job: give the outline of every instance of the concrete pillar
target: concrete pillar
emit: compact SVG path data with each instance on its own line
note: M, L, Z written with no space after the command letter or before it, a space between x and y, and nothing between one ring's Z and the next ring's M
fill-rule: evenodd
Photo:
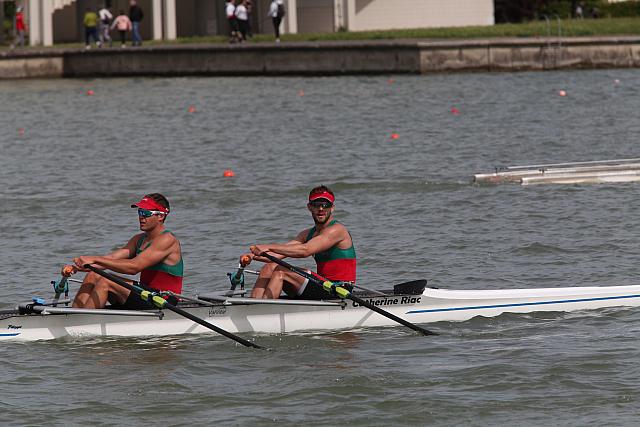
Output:
M165 31L165 40L175 40L177 37L176 0L164 0L164 13L165 23L164 27Z
M42 0L41 20L42 24L42 42L43 46L53 46L53 16L54 10L52 2L49 0Z
M344 21L345 19L344 27L349 31L356 31L357 29L355 20L356 8L356 0L345 0L344 11Z
M162 11L162 0L152 0L152 20L153 40L162 40L163 38Z
M32 46L40 45L42 43L41 28L41 13L41 4L40 0L28 0L27 7L28 19L29 25L28 29L29 33L29 44Z
M284 29L283 33L289 33L293 34L297 33L297 0L285 0L286 13L284 21Z
M4 24L4 4L3 0L0 0L0 24L1 22L3 26ZM1 45L4 41L4 29L0 30L0 43Z
M334 31L338 31L342 27L344 27L344 17L343 0L333 0L334 20Z

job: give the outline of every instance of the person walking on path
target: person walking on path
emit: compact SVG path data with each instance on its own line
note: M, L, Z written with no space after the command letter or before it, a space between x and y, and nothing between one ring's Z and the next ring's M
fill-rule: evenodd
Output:
M242 0L240 4L235 8L235 14L237 21L240 34L240 41L246 41L248 28L248 14L246 6L246 0Z
M11 49L14 49L16 45L21 46L19 47L24 47L25 43L25 33L27 29L24 19L24 14L23 9L20 5L16 8L15 19L15 23L16 37L14 42L11 46ZM0 6L2 6L1 2Z
M113 22L111 26L111 29L117 28L120 36L121 44L121 48L126 48L126 33L132 29L132 24L129 18L122 9L120 10L118 15Z
M90 50L91 44L91 39L93 39L98 47L103 47L98 36L98 32L97 28L98 24L98 15L89 8L87 8L85 13L83 22L85 27L85 48Z
M285 9L283 0L272 0L268 13L268 14L272 19L276 40L275 41L280 43L280 26L283 18L285 14Z
M235 0L228 0L225 5L225 13L229 24L230 34L230 43L238 42L238 24L236 16L236 11Z
M253 37L252 26L252 17L253 7L252 0L245 0L245 5L247 12L248 17L247 24L247 37L251 38Z
M137 0L131 0L130 2L129 17L132 23L133 39L132 46L142 46L142 39L140 33L140 24L143 19L144 15L142 10L137 4Z
M113 19L113 15L107 6L99 10L98 14L100 19L100 37L103 44L109 43L109 47L112 47L112 39L110 35L110 26Z

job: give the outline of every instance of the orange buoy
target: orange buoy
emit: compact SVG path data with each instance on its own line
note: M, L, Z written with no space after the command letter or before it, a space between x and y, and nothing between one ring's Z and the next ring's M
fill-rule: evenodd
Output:
M190 113L194 113L196 110L197 109L193 106L189 106L188 111Z
M398 133L393 133L390 135L391 139L399 139L399 137L400 137Z
M86 91L86 95L88 96L92 96L94 95L94 91L90 89Z
M567 94L568 93L564 90L559 90L558 95L562 97L565 97Z
M223 177L234 177L235 175L233 171L229 169L228 169L223 172Z

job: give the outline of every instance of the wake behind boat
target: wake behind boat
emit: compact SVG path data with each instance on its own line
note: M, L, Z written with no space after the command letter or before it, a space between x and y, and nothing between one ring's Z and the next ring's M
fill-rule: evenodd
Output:
M416 324L450 321L465 321L477 316L492 317L505 313L526 313L546 311L564 312L622 306L640 306L640 286L582 287L499 290L451 290L426 287L426 279L395 285L393 290L354 293L361 299L409 322ZM255 299L243 297L244 291L200 295L178 304L181 309L231 333L256 334L274 334L319 331L350 330L355 328L397 326L396 322L350 300L336 299L323 301L283 299ZM67 337L100 336L165 336L185 334L212 333L208 329L174 312L161 309L153 310L81 309L64 307L64 300L31 302L8 310L0 310L0 340L43 340Z

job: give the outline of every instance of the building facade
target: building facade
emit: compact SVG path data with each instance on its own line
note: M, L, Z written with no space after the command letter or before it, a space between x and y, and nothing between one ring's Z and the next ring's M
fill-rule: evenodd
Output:
M287 12L282 25L282 33L322 33L340 31L358 31L480 25L494 25L494 0L284 0ZM143 9L145 16L141 24L141 32L144 40L173 40L179 37L222 35L229 33L224 10L225 0L138 0L138 5ZM17 3L24 6L29 25L29 38L32 45L51 45L55 43L77 42L83 40L83 16L87 7L96 10L107 4L116 15L120 9L128 12L130 0L18 0ZM254 33L272 33L272 25L267 13L271 0L253 0L252 28Z

